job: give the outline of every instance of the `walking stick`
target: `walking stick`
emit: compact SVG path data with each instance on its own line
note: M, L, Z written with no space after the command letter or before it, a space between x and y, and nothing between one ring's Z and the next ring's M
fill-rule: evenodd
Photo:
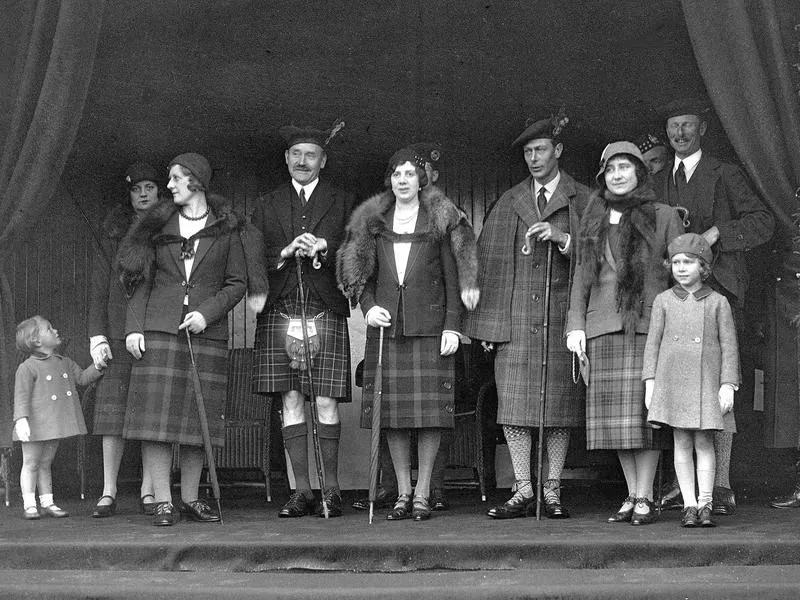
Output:
M317 474L321 490L321 499L324 518L329 519L329 511L325 497L325 478L323 461L319 439L318 426L318 418L315 388L312 373L311 357L307 326L305 293L302 276L302 257L296 254L296 268L301 308L301 320L305 361L309 383L312 429L312 441Z
M221 506L221 498L214 457L201 382L193 350L190 332L187 327L185 330L192 366L192 379L195 392L195 399L207 463L212 486L212 491L216 502L218 513L220 517L220 524L223 523L223 516Z
M369 498L369 525L373 523L374 505L376 497L380 447L380 434L382 391L382 356L384 333L384 328L380 326L379 335L379 341L378 356L375 371L374 390L372 408L372 419L370 461Z
M538 437L537 468L537 493L536 516L537 521L541 520L541 508L543 492L542 474L543 468L544 418L546 399L549 341L549 316L553 242L548 242L547 247L546 274L545 289L543 330L541 377L540 385Z

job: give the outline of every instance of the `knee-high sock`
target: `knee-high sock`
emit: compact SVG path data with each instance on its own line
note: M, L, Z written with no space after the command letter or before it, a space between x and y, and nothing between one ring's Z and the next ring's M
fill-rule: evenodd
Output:
M444 489L444 474L445 468L449 459L450 449L454 436L452 430L442 430L439 446L434 463L430 484L432 489Z
M695 446L697 457L698 504L699 508L712 501L713 495L713 489L715 478L715 456L713 440L713 434L700 431L695 433Z
M296 487L296 491L310 491L310 484L308 468L307 426L304 422L284 427L282 431L285 447L289 456L295 478Z
M388 429L386 435L397 479L398 495L411 495L412 491L411 485L410 434L409 430L404 430Z
M548 461L548 480L559 480L565 464L569 446L570 434L570 430L566 428L548 428L545 430Z
M716 465L714 486L730 488L730 480L729 475L731 455L733 439L733 433L719 431L714 433L714 447L716 458Z
M532 440L530 428L507 425L503 425L503 429L509 450L517 484L516 492L527 498L533 497L534 493L531 484L531 456Z
M339 487L338 476L338 464L339 444L341 432L341 423L331 424L319 423L317 429L319 437L320 447L324 467L324 471L327 487Z
M691 432L674 430L674 465L676 474L683 498L684 507L697 506L697 501L695 483L695 476L694 451Z

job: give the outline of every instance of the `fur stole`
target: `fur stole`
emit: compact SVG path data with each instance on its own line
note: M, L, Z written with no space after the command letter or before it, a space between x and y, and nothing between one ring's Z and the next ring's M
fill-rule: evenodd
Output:
M345 239L337 254L337 279L341 290L355 308L364 289L366 281L374 274L377 262L377 238L390 227L385 218L395 201L393 194L387 190L370 198L355 209L346 230ZM468 310L473 310L480 296L477 284L477 251L475 234L465 214L435 186L428 186L420 192L420 203L428 216L428 228L426 233L438 241L448 238L456 262L462 301Z
M648 186L642 186L624 197L625 207L621 209L622 215L619 225L620 255L616 257L617 269L617 309L621 314L625 334L632 335L641 316L643 307L645 277L651 266L651 252L648 241L653 239L656 229L655 193ZM610 206L599 191L594 191L581 219L578 246L579 250L578 263L588 262L590 266L590 285L596 284L605 256L605 250L608 239Z
M118 242L123 238L134 221L136 214L129 203L126 205L118 204L109 210L102 223L102 232L106 238Z
M178 207L171 202L159 202L147 211L128 231L120 244L116 259L122 282L130 290L153 277L156 253L156 238L170 218L178 211ZM226 199L219 195L207 194L206 199L213 216L204 229L213 237L238 231L243 244L248 278L248 295L266 295L268 290L267 276L265 262L265 249L262 234L236 211Z

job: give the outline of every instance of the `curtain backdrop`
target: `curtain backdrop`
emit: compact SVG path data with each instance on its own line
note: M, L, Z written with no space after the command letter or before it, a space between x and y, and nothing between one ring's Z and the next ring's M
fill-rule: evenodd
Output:
M775 214L781 238L786 239L792 228L791 214L799 209L794 193L800 184L800 101L793 83L792 64L792 47L793 27L800 15L797 0L682 0L683 10L696 59L710 97L727 135L764 201Z
M15 344L14 299L8 276L13 252L50 201L56 188L79 126L92 73L105 0L31 0L19 3L22 13L19 23L20 35L14 65L13 83L16 95L12 119L0 160L0 214L4 215L0 228L0 448L11 446L13 381L17 363Z

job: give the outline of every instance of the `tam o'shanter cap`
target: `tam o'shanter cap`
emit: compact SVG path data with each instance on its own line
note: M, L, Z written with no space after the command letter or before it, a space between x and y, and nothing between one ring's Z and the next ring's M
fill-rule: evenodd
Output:
M616 141L608 144L602 152L600 162L600 167L595 179L599 181L604 172L607 162L613 157L620 154L625 154L630 155L637 159L645 167L645 162L642 153L637 145L628 141Z
M668 252L670 259L674 256L681 253L690 254L697 256L703 259L706 263L710 265L713 259L713 254L710 246L704 237L695 233L685 233L677 237L670 242L668 246Z
M287 149L299 143L310 143L315 144L324 149L326 149L331 140L344 128L345 124L344 120L338 119L329 130L325 131L312 126L304 126L300 127L293 125L289 125L282 127L278 130L279 135L285 140Z
M665 141L655 133L649 132L644 134L638 138L636 144L642 154L644 154L650 150L657 147L662 146L666 147L667 145Z
M132 164L127 168L125 180L129 187L134 185L142 181L151 181L157 184L159 177L157 170L154 167L147 163L141 162L137 162Z
M202 155L195 153L186 153L176 156L169 164L169 168L177 164L189 169L206 190L208 190L210 181L213 173L209 161Z
M435 143L429 142L420 142L409 145L409 149L413 150L417 155L428 163L436 170L442 155L441 146Z
M657 109L664 122L673 117L684 115L694 115L702 119L706 117L710 110L710 106L708 102L698 98L693 97L689 98L684 98L676 99L662 106Z
M512 147L523 145L529 141L535 139L549 139L554 140L558 139L569 122L569 118L562 107L558 113L547 118L534 121L530 117L526 122L526 128L512 144Z

